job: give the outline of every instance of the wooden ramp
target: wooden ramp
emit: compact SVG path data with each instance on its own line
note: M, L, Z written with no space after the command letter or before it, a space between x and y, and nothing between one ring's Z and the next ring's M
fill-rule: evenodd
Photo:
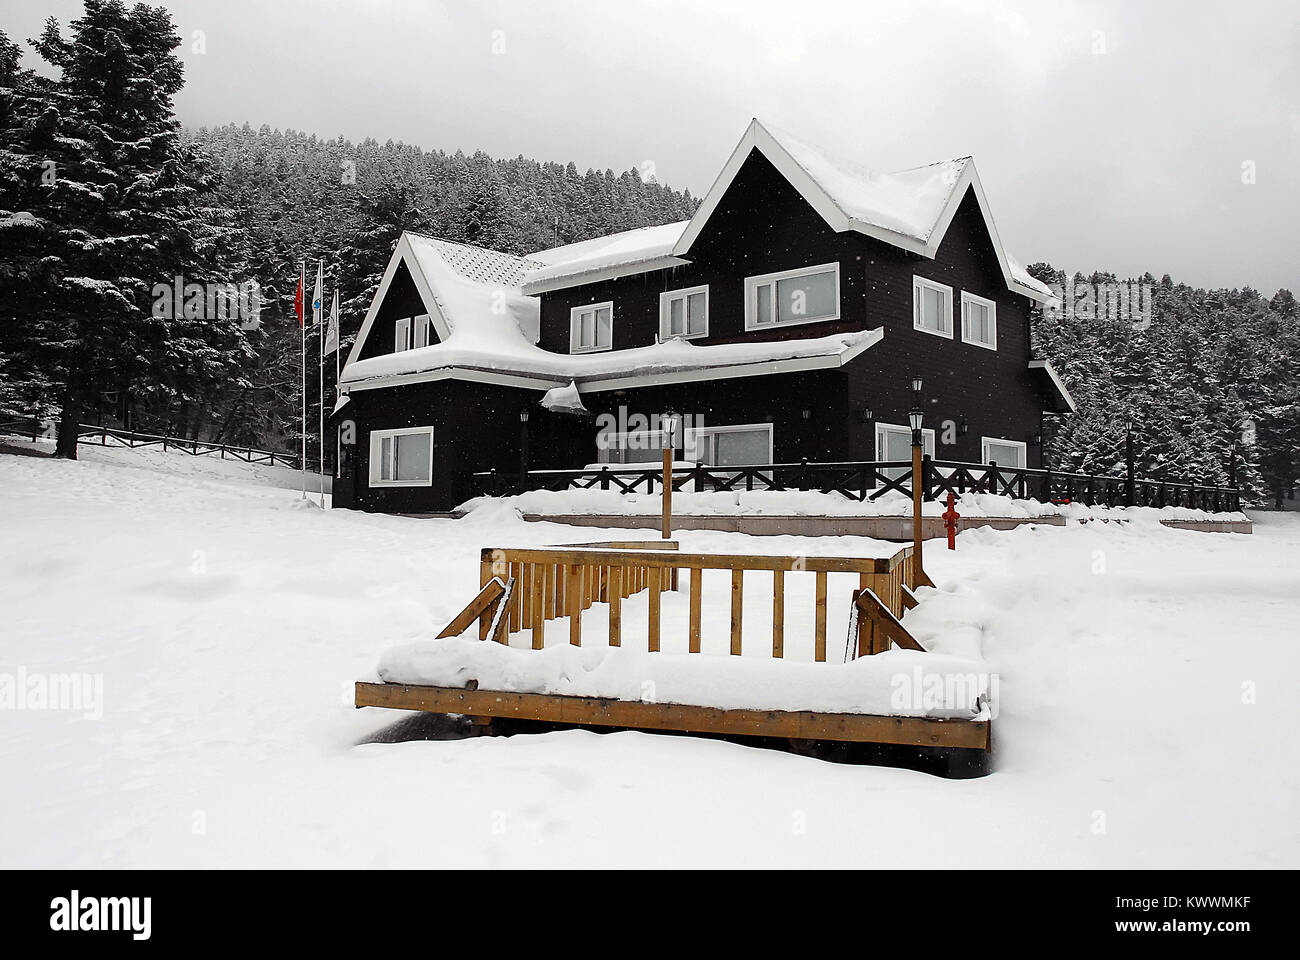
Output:
M515 693L392 683L356 682L356 707L374 706L486 718L505 718L578 725L810 740L989 750L991 724L985 721L884 716L856 714L733 709L558 695Z
M596 603L608 604L608 645L621 645L623 600L642 591L648 592L648 651L660 651L660 595L689 583L688 651L701 655L702 572L712 570L730 573L730 595L719 600L730 605L729 649L732 656L741 654L744 573L753 571L771 576L772 658L785 658L786 578L809 575L815 582L813 662L826 662L828 575L851 574L857 578L845 655L871 656L897 648L925 652L901 621L906 610L918 605L912 587L930 580L913 560L910 546L887 558L745 555L681 553L674 541L564 545L550 548L483 549L480 560L480 592L438 637L468 634L477 620L479 640L508 644L512 633L531 629L531 648L543 649L546 623L568 617L569 644L582 645L582 612ZM393 683L357 682L355 704L467 716L482 722L502 718L571 725L772 738L802 741L937 748L963 752L992 750L989 720L924 718L808 711L729 709L707 706Z

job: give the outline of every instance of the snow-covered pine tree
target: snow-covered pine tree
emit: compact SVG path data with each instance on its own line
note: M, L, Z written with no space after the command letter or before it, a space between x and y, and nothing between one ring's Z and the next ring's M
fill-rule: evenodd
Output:
M221 376L246 350L237 319L219 321L202 310L164 317L155 309L156 287L183 276L185 282L203 283L214 229L198 198L209 182L204 162L181 143L171 101L184 82L182 64L173 51L181 43L165 10L140 4L129 9L119 0L86 0L84 16L71 22L66 39L52 17L33 47L59 75L43 89L45 108L40 118L29 121L49 132L39 138L43 167L51 171L22 196L23 206L44 223L42 270L31 293L38 303L21 317L22 350L49 380L47 399L60 407L56 455L75 460L77 424L108 395L126 391L158 404L187 403L195 385Z

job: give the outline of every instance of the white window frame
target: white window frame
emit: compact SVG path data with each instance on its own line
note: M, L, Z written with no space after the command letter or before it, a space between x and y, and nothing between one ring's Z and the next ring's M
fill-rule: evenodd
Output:
M693 428L688 428L686 432L684 454L686 459L699 463L704 461L700 447L703 439L706 443L711 439L716 450L716 435L732 432L748 432L763 430L767 435L767 464L773 463L774 439L774 425L768 422L744 424L732 424ZM712 464L714 466L724 468L728 465Z
M961 295L961 315L962 341L993 351L997 351L997 325L996 302L962 290ZM968 305L972 303L989 309L991 341L985 342L972 338L968 333Z
M432 321L429 313L416 316L412 320L412 348L418 348L429 345L432 331Z
M688 339L707 337L709 328L709 286L706 284L693 287L667 291L660 294L660 340L667 340L673 337ZM700 293L704 294L704 330L697 333L689 333L689 297ZM670 330L670 310L672 301L679 299L683 301L683 310L684 332L680 334L672 334Z
M919 276L914 274L913 281L913 293L914 297L913 314L913 325L915 330L950 340L954 338L953 325L953 287ZM945 295L946 309L947 331L936 330L929 328L922 324L921 317L922 298L921 293L923 289L930 289Z
M605 434L606 442L602 445L600 441L601 434L597 434L598 462L620 466L629 465L628 461L615 461L610 459L611 448L623 448L626 439L633 436L657 437L656 443L642 445L639 449L646 452L655 451L647 460L630 461L631 466L661 462L665 429L659 427Z
M836 261L831 263L748 277L744 280L744 329L748 332L813 323L831 322L840 319L842 313L840 263ZM775 293L777 281L833 271L835 282L835 312L829 316L782 321L778 317ZM757 290L762 285L771 285L772 322L760 326L757 321Z
M612 349L614 318L614 305L613 301L596 302L572 307L570 313L570 353L575 354L607 351ZM580 346L580 314L591 312L593 316L593 330L595 338L595 345L586 347ZM607 308L610 313L610 343L603 346L599 344L599 325L595 318L595 313L602 308Z
M910 445L911 431L910 425L904 424L896 424L878 421L875 424L875 458L877 462L882 462L886 459L883 454L884 447L882 434L884 430L892 430L907 433ZM922 428L922 453L935 459L936 431L930 428Z
M394 353L410 350L411 342L412 318L400 318L395 321L394 332Z
M433 478L434 426L429 426L378 430L371 430L370 436L369 487L432 487ZM430 439L429 448L428 480L410 480L382 479L382 440L386 438L394 438L405 435L423 434L427 433ZM395 461L389 473L395 472Z
M1015 441L1002 438L981 436L981 463L985 465L990 464L989 444L994 443L1019 449L1023 466L1003 463L998 463L998 468L1019 469L1026 468L1028 463L1027 448L1027 443L1022 441Z

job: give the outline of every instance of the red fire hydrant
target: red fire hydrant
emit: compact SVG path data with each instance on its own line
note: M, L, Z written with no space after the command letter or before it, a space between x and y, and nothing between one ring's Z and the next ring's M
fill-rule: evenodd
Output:
M942 514L942 518L945 522L945 528L947 532L948 546L949 550L955 550L955 538L957 530L957 520L961 517L955 508L955 497L953 493L949 492L947 498L947 510Z

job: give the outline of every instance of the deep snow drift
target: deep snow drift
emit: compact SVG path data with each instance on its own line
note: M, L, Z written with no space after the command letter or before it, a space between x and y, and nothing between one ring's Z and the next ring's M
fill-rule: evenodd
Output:
M1300 774L1293 679L1300 668L1300 524L1294 515L1259 514L1254 536L1191 533L1144 523L968 531L955 552L929 550L931 575L961 606L1001 684L994 774L978 781L946 781L910 771L842 765L701 738L573 732L517 737L361 744L408 715L350 706L353 681L371 675L385 647L436 633L477 590L479 547L592 541L598 531L522 522L512 510L486 507L459 521L402 519L308 508L296 492L190 470L203 462L179 456L170 475L128 466L125 451L113 462L66 463L0 454L0 683L74 675L102 694L74 709L41 709L30 695L0 712L0 866L458 866L623 865L966 866L1300 866L1296 813ZM702 532L681 534L684 549L859 554L889 549L865 539L755 538Z

